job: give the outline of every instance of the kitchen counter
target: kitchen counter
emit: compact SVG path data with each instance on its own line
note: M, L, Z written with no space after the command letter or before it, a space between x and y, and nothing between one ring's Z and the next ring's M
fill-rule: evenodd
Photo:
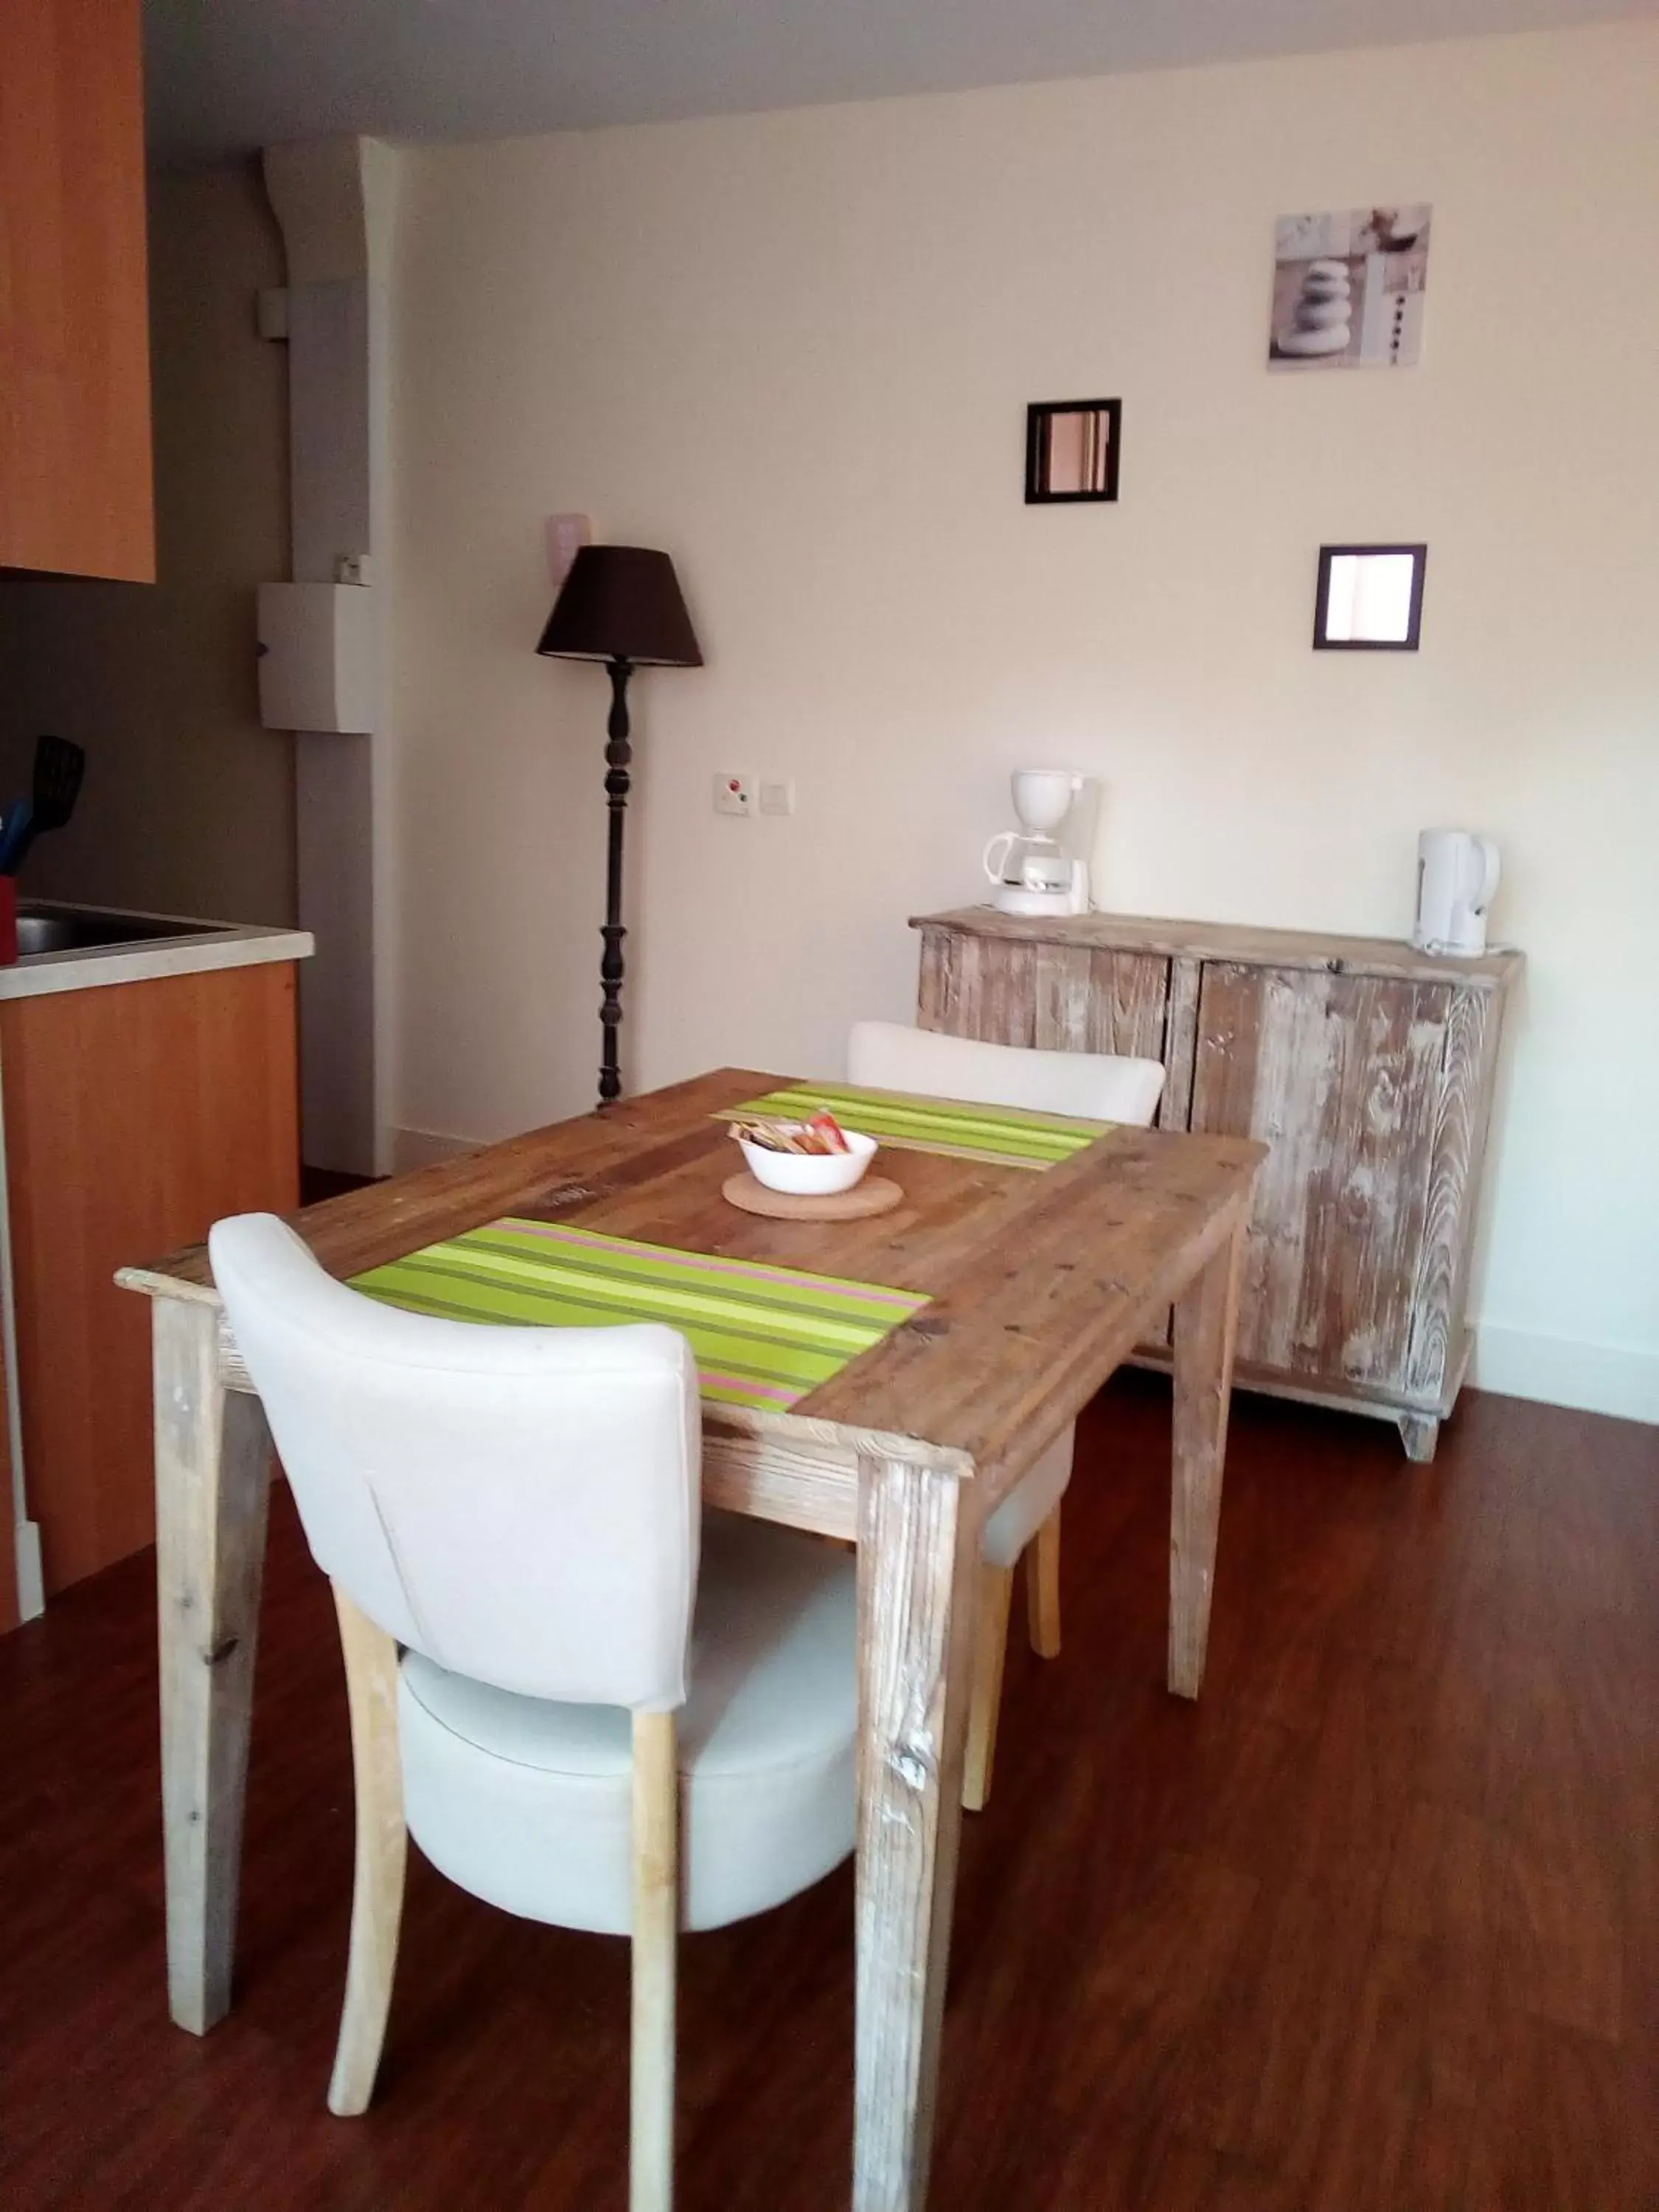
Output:
M0 1001L304 958L314 951L314 939L307 932L264 926L228 924L51 902L52 913L82 915L112 924L125 919L143 927L144 935L134 941L25 955L15 964L0 966ZM166 933L170 924L177 934Z

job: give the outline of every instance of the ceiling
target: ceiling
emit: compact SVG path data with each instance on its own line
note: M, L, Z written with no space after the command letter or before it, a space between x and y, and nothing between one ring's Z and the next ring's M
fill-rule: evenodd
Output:
M1659 12L1659 0L145 0L152 155L162 163L197 163L317 134L362 131L408 139L474 137L720 113L1554 26Z

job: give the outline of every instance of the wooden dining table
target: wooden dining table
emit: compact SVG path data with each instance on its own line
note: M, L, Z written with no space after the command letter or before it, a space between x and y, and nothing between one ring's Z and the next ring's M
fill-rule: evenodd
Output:
M1242 1139L1110 1127L1063 1163L1041 1169L922 1151L883 1151L904 1201L884 1217L837 1224L762 1219L726 1202L720 1187L738 1163L721 1114L789 1079L729 1067L310 1206L290 1218L328 1272L346 1279L506 1215L529 1216L674 1248L898 1286L928 1298L909 1319L785 1411L704 1402L705 1503L854 1542L858 1550L860 1725L853 2179L854 2212L918 2212L926 2202L957 1860L976 1570L983 1522L1012 1484L1173 1306L1173 1419L1168 1687L1194 1698L1203 1675L1215 1563L1242 1250L1261 1146ZM167 1976L172 2018L202 2034L229 2009L270 1450L267 1426L198 1247L121 1271L118 1281L152 1299Z

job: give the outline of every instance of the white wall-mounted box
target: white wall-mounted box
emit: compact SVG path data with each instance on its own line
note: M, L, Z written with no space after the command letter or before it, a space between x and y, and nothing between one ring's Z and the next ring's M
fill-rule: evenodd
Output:
M258 688L261 722L268 729L365 734L374 728L376 663L374 595L371 587L316 582L262 584L258 590Z

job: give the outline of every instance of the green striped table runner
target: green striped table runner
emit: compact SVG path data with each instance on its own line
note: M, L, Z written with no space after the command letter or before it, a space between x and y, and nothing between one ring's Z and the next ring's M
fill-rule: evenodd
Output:
M1038 1169L1062 1162L1098 1139L1110 1124L1029 1111L831 1085L800 1085L734 1105L728 1111L803 1121L825 1107L840 1121L879 1139L882 1145Z
M575 1227L507 1217L352 1278L352 1287L392 1305L447 1318L529 1326L590 1327L655 1319L683 1330L692 1345L705 1400L758 1409L787 1408L930 1302L926 1296L769 1265L673 1249Z

